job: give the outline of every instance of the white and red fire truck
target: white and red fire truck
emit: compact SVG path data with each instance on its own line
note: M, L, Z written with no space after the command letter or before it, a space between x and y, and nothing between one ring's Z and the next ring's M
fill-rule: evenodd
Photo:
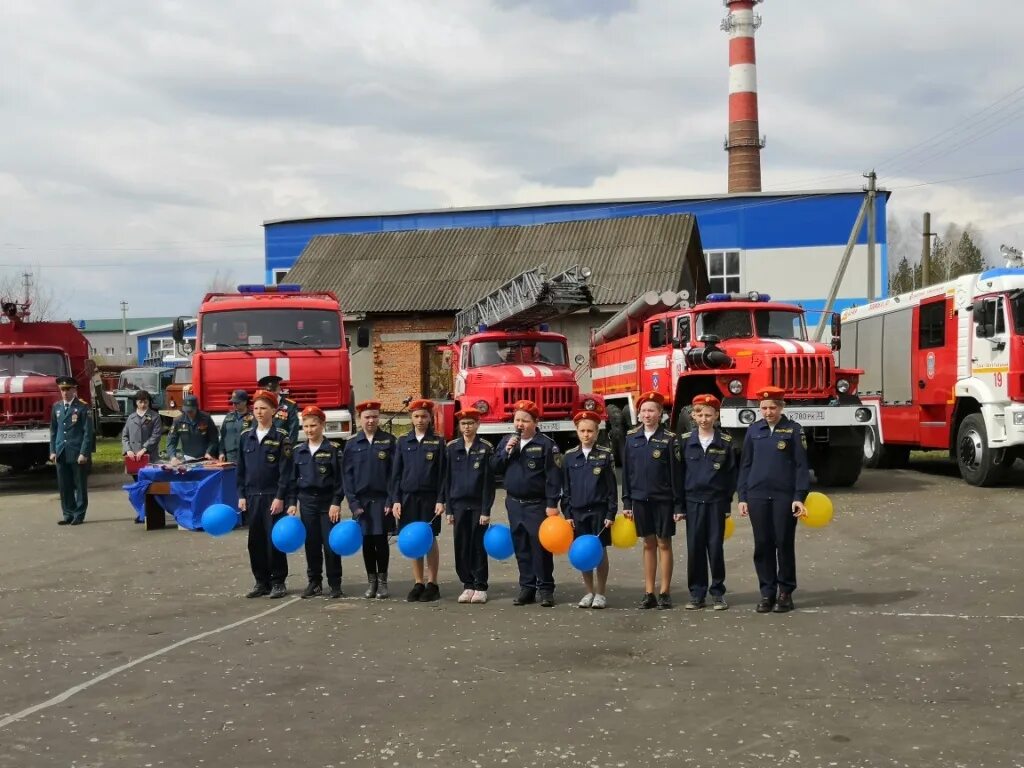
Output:
M860 389L865 404L877 412L877 422L866 433L863 458L868 467L896 468L906 464L910 450L943 450L956 460L965 482L983 487L1001 481L1016 458L1024 456L1024 273L1017 250L1003 249L1008 256L1007 266L969 275L842 312L843 342L839 363L864 369Z

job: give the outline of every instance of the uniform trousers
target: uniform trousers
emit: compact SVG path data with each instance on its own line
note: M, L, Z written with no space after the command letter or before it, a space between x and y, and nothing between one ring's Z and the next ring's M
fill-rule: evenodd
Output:
M322 497L308 496L300 494L298 498L301 518L306 530L305 549L307 564L307 577L310 582L322 583L324 563L328 582L331 586L340 586L342 575L341 558L329 547L329 537L334 524L328 517L332 499L328 496Z
M454 515L454 548L456 572L465 589L484 591L488 590L488 560L484 545L484 536L489 526L479 524L480 506L454 500L450 503L447 513Z
M385 497L381 496L360 496L358 500L359 508L364 511L357 519L364 534L362 552L366 571L369 576L387 575L389 566L390 556L388 537L394 526L394 517L384 515Z
M64 452L56 459L56 471L62 511L64 520L70 522L77 519L84 520L88 505L88 492L87 485L90 463L78 464L77 459L79 455L75 454L68 460Z
M520 577L520 588L539 591L543 593L553 593L555 588L553 561L553 556L540 544L539 533L540 526L546 518L546 502L542 500L519 500L511 496L506 496L506 505Z
M784 499L764 499L748 498L749 515L754 535L754 562L762 597L775 601L777 591L791 593L796 589L795 537L797 525L792 509L792 496Z
M271 516L270 509L274 494L262 494L246 495L246 503L249 522L248 535L248 546L251 568L257 584L264 585L284 584L288 573L288 564L286 554L277 549L272 542L272 528L284 517L284 513Z
M688 559L687 566L688 586L691 597L696 600L703 600L709 592L713 597L723 596L726 591L725 585L724 532L726 515L730 507L730 501L686 501L686 532ZM709 591L708 575L709 566L711 579Z

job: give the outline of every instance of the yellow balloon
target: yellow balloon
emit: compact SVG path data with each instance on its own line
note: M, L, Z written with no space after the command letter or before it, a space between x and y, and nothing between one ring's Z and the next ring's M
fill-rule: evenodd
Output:
M821 528L827 526L831 521L833 517L833 505L831 500L825 495L819 492L810 492L805 501L805 505L807 513L804 517L798 518L800 522L810 528Z
M735 523L734 519L730 516L725 519L724 532L723 536L723 540L727 540L732 537L735 531Z
M618 515L615 519L611 528L611 540L614 547L626 549L634 547L638 540L635 524L633 520L622 515Z

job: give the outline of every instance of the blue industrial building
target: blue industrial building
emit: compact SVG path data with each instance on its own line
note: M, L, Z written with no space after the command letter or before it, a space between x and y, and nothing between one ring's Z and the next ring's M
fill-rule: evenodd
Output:
M167 357L173 359L180 357L180 351L176 349L172 333L173 323L169 322L131 332L130 336L136 337L137 365L157 365L163 363ZM193 340L193 346L196 335L196 318L186 319L185 338Z

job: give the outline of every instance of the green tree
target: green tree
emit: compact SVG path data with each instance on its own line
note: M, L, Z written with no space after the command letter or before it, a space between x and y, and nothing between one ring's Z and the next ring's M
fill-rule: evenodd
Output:
M912 291L916 283L914 272L906 255L904 255L899 261L895 272L890 275L889 288L889 295L895 295Z
M956 247L955 266L951 277L981 272L987 268L986 261L979 247L972 236L970 226L962 232Z

